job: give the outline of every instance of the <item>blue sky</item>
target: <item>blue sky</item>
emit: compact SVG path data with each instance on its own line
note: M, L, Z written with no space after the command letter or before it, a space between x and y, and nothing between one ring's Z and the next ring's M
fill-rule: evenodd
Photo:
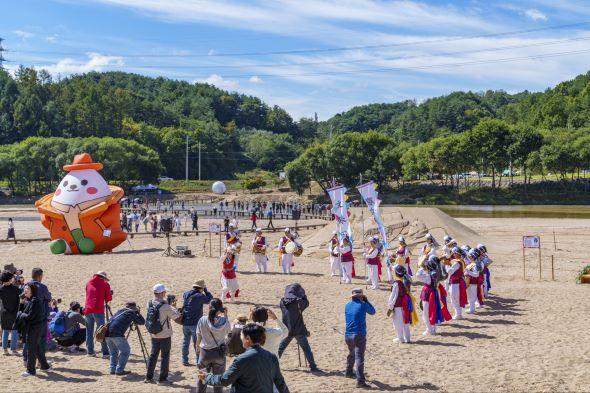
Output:
M283 106L296 119L317 113L321 120L355 106L375 102L394 102L409 99L421 100L459 90L502 89L508 91L541 90L588 71L590 60L590 2L573 0L472 1L293 0L10 0L2 2L0 37L5 39L7 67L12 70L20 64L48 69L55 77L91 71L119 70L213 84L224 89L259 96L269 104Z

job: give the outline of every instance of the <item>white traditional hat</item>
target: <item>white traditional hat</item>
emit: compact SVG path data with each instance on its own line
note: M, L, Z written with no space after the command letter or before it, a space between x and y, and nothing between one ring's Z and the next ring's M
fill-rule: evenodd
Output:
M169 292L169 289L163 284L159 283L155 285L154 284L153 291L154 293L159 294L165 292Z

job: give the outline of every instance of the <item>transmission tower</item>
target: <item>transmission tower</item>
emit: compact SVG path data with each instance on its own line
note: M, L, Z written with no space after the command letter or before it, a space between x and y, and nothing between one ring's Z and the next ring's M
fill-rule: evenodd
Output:
M4 41L4 39L0 37L0 70L3 70L3 61L6 61L5 57L4 59L3 57L3 53L5 50L2 46L2 41Z

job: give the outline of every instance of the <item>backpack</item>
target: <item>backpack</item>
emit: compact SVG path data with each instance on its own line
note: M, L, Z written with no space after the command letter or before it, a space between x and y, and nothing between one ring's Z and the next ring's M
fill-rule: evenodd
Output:
M183 322L188 320L189 322L191 317L191 316L195 314L198 306L200 305L202 309L202 304L196 303L194 303L194 299L196 298L199 293L200 292L195 292L195 293L188 297L185 304L183 305L182 310L182 316Z
M49 329L51 334L54 338L63 336L66 332L65 328L65 324L67 316L67 313L64 311L58 311L49 324Z
M237 356L245 352L241 338L241 333L243 326L241 327L234 327L230 333L226 336L225 344L228 350L228 354L231 356Z
M147 312L146 321L145 325L147 330L150 334L157 334L163 331L163 325L160 319L160 308L166 303L160 302L154 306L154 302L150 301Z

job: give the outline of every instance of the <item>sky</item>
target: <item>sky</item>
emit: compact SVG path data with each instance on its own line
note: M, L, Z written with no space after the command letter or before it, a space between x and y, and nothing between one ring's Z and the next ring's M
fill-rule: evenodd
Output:
M402 1L367 0L4 0L0 6L0 37L4 39L5 67L12 71L21 65L47 69L56 78L92 71L117 70L211 84L223 89L260 97L268 104L282 106L296 119L317 115L322 120L356 106L371 103L391 103L410 99L418 101L460 90L540 91L587 71L590 63L590 0L528 0L516 1L444 0Z

